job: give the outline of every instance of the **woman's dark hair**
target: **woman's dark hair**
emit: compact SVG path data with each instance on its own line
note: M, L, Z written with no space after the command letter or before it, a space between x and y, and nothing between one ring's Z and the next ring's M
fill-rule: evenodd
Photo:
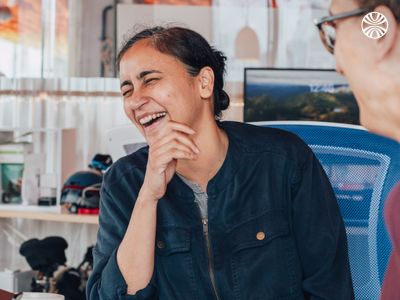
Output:
M185 65L188 73L193 76L197 76L202 68L208 66L214 71L214 88L213 92L214 106L214 114L216 118L220 118L222 111L228 108L230 100L228 94L223 90L224 82L225 64L226 58L222 52L216 50L198 33L189 29L178 27L172 27L168 28L156 27L148 28L137 33L126 41L120 50L116 59L117 68L119 69L119 64L124 54L137 42L147 38L153 47L162 53L170 55L176 58Z

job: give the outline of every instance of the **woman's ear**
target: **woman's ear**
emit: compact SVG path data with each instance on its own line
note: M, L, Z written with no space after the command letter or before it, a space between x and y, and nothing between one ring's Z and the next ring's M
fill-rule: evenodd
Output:
M214 88L214 73L212 69L210 67L206 66L201 69L197 77L198 79L198 85L201 98L206 99L208 99L212 97Z
M385 59L395 47L397 34L398 34L398 26L397 21L392 11L388 7L384 5L379 5L381 6L376 7L374 11L380 13L386 17L388 24L388 29L385 35L378 39L374 40L374 46L375 58L377 62L379 62Z

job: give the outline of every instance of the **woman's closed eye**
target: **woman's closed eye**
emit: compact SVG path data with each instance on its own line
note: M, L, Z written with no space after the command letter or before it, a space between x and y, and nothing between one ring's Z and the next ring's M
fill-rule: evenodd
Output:
M132 85L128 84L127 84L121 89L121 93L123 97L127 97L131 95L132 95L134 89ZM161 79L158 77L150 77L152 78L148 78L144 80L143 79L143 84L146 86L154 83Z
M127 89L123 89L121 92L122 96L125 97L131 95L133 91L133 88L125 88Z
M144 84L149 85L147 84L153 83L159 80L161 78L157 77L151 77L153 78L148 78L144 80Z

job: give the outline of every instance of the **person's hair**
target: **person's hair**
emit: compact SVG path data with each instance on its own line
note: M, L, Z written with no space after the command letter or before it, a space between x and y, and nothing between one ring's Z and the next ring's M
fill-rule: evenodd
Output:
M363 8L368 8L373 9L378 6L380 5L384 5L391 9L391 10L398 21L399 23L400 21L400 5L399 0L356 0L357 3Z
M202 68L208 66L214 71L214 87L213 92L214 110L214 114L217 119L221 117L221 112L228 108L230 100L228 94L223 90L224 84L225 63L226 59L222 52L216 50L198 33L189 29L178 27L169 27L169 28L157 26L145 29L135 34L124 43L119 52L116 59L117 67L119 71L119 65L124 54L136 43L141 40L147 39L153 47L162 53L170 55L176 58L185 65L188 73L193 76L197 76Z

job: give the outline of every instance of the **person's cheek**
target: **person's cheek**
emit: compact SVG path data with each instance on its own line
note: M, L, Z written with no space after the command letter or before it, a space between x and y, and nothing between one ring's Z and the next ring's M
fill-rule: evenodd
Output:
M341 46L342 46L341 39L339 35L337 35L336 38L334 52L334 54L336 62L336 71L341 74L343 73L342 62L342 52L343 50Z
M134 113L132 109L130 107L127 101L128 100L124 100L124 102L123 106L125 114L128 118L135 126L136 127L141 131L142 131L141 125L137 123L135 117L134 118Z
M341 36L337 41L335 47L336 68L337 72L342 75L346 76L350 76L348 70L351 69L351 59L348 58L351 56L350 50L348 46Z
M340 63L336 57L336 72L342 75L343 75L343 70Z
M129 106L127 102L127 100L124 100L123 106L125 114L133 123L134 121L133 115L132 111Z

